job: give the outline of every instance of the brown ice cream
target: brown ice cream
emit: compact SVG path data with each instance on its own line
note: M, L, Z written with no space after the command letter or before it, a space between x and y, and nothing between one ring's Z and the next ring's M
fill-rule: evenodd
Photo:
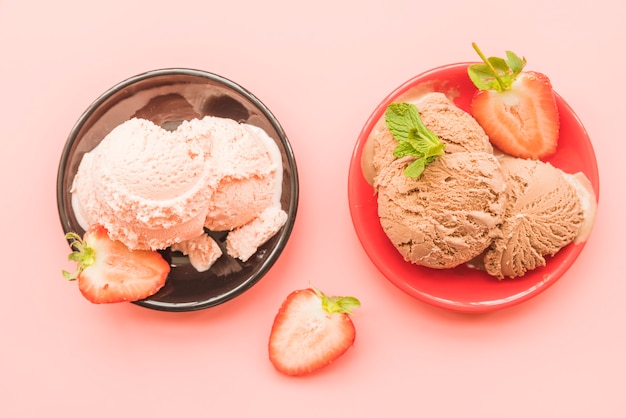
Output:
M404 169L413 161L413 157L396 158L392 153L398 143L387 127L383 116L377 123L370 134L363 152L362 163L364 175L378 195L378 213L383 230L399 252L408 262L436 269L451 268L466 263L482 268L482 260L487 273L500 279L518 277L546 263L546 257L553 255L568 244L584 241L590 232L596 209L596 197L588 179L581 173L567 174L547 163L502 155L496 156L487 136L471 115L458 108L442 93L407 93L399 101L415 104L425 126L446 143L445 154L426 166L419 179L404 176Z
M492 154L481 152L456 152L439 157L427 167L418 179L406 177L402 172L413 159L409 157L396 160L382 170L376 181L378 193L378 212L383 229L393 244L407 261L423 266L440 269L451 268L467 262L482 253L500 233L499 226L503 219L506 199L504 178L497 160Z
M471 115L457 107L445 94L437 92L430 92L405 101L415 105L425 126L435 134L440 140L446 144L445 153L464 151L480 151L492 153L493 149L489 139L482 128ZM362 162L364 166L374 168L368 180L372 182L373 178L386 166L395 160L393 151L397 144L397 140L393 136L386 125L384 116L382 117L373 128L368 140L369 148L364 157L367 161Z
M506 180L508 197L501 236L496 237L484 258L485 269L490 274L499 278L523 276L526 272L546 264L545 256L551 256L576 239L584 219L584 212L576 189L566 178L563 172L550 164L534 160L528 160L502 156L500 163Z
M493 148L488 137L482 128L474 118L468 113L457 107L444 93L434 92L423 96L414 102L419 111L421 119L426 127L439 137L440 140L446 144L445 152L478 151L493 153Z

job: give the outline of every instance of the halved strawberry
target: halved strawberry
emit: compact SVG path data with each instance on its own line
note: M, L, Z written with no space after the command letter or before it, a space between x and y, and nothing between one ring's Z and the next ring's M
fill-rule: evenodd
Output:
M155 294L165 283L171 267L157 251L129 250L122 242L111 240L108 235L108 231L102 225L93 225L85 233L82 239L75 233L66 234L67 240L72 240L70 245L73 250L67 258L78 263L76 272L72 273L63 270L63 276L69 280L78 280L78 287L85 298L94 303L111 303L140 300Z
M307 374L330 364L345 353L354 343L356 334L354 325L349 315L352 309L361 305L357 298L349 297L328 297L316 289L309 288L292 292L282 304L272 326L269 342L269 358L276 369L285 374L294 376Z
M473 64L468 67L468 74L478 89L471 102L471 114L482 127L494 145L501 150L516 157L535 159L547 157L556 151L559 133L559 115L554 93L550 80L543 74L531 71L522 72L526 62L525 58L520 58L511 51L507 51L507 60L495 57L486 58L474 43L475 49L483 60L484 64Z

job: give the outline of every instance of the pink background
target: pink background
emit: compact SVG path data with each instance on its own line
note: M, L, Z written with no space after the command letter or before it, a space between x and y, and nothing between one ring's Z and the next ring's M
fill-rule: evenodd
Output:
M385 416L500 417L559 416L625 417L624 378L626 371L626 282L621 265L626 247L619 237L626 234L623 212L626 149L624 127L626 7L622 1L529 0L519 4L481 0L416 2L243 0L231 2L106 1L96 5L82 1L38 2L0 0L1 177L3 181L1 253L4 257L0 309L0 417L41 417L59 413L66 417L145 416ZM347 200L347 172L357 135L376 105L398 85L427 69L452 62L477 60L470 42L476 41L488 55L501 55L507 48L527 57L530 68L548 73L556 90L573 107L590 134L600 169L600 201L595 229L579 259L560 281L529 302L488 315L463 315L431 307L404 294L382 276L365 255L352 227ZM64 281L60 270L72 267L56 210L55 184L58 161L69 131L84 109L107 88L133 75L163 67L190 67L214 72L236 81L259 97L280 120L295 150L300 175L301 195L297 223L283 256L263 280L238 299L208 310L176 314L153 311L130 304L94 306L81 297L75 284ZM331 367L305 378L289 378L276 373L268 361L266 348L271 324L280 303L290 291L313 284L328 293L356 295L364 304L354 319L358 331L354 347Z

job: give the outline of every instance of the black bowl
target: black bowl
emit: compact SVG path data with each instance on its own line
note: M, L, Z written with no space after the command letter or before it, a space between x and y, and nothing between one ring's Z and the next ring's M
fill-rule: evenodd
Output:
M207 72L190 69L159 69L134 76L112 87L92 103L72 129L63 150L58 170L57 187L57 202L59 215L64 232L75 232L82 236L84 232L72 209L70 188L83 155L93 149L112 129L129 119L136 117L147 119L167 129L175 127L182 121L209 115L227 118L261 127L275 141L282 155L283 177L281 204L288 216L286 224L245 263L224 254L207 272L197 272L185 256L167 249L160 252L172 267L165 285L158 293L144 300L132 302L143 307L165 311L193 311L218 305L234 298L249 289L265 275L276 261L286 245L294 225L298 206L299 186L297 169L294 155L287 137L278 121L263 103L251 93L237 84L223 77ZM224 240L225 234L216 233L214 237L219 242Z

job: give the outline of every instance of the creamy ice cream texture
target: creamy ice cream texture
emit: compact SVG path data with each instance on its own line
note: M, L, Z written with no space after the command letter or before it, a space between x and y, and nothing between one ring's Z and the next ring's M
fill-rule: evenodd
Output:
M189 255L190 263L199 271L208 270L214 261L221 256L222 250L204 230L227 231L231 248L246 247L246 251L235 252L233 256L245 261L284 225L287 217L280 204L282 188L282 159L276 143L260 128L228 119L207 116L181 123L175 131L168 131L147 120L134 118L123 123L112 130L99 145L83 157L72 185L72 204L78 221L84 229L97 222L107 228L112 239L119 240L132 249L164 249L168 247ZM250 236L256 237L254 241L236 242Z
M504 178L494 155L483 152L459 152L444 155L431 163L419 179L407 177L402 173L412 158L398 159L385 168L377 178L378 200L378 212L383 229L405 259L415 264L438 269L454 267L481 254L490 244L499 232L497 226L502 223L506 197Z
M564 173L550 164L539 161L507 157L501 157L500 163L506 179L508 199L501 228L502 234L494 240L484 257L485 268L488 273L501 278L523 276L527 271L546 265L546 256L551 256L576 239L583 223L585 213L575 187L567 180Z
M493 148L488 137L480 125L470 115L459 108L443 93L434 92L410 98L405 102L413 104L419 109L421 119L426 127L436 135L446 145L445 152L449 153L463 151L478 151L493 153ZM397 141L387 127L384 118L380 118L374 126L367 142L366 159L363 165L366 178L371 182L380 171L394 160L393 151L397 144Z
M443 93L429 93L412 98L409 102L415 104L425 125L446 144L446 154L427 166L420 178L412 179L403 175L403 168L410 163L410 158L396 159L392 152L397 143L381 118L372 130L363 157L364 174L375 188L381 225L392 243L408 262L432 268L450 268L466 263L483 265L486 272L501 279L517 277L546 263L546 257L553 255L566 245L586 239L594 220L596 199L589 181L582 173L568 174L545 162L519 159L495 153L482 128L470 115L457 107Z

